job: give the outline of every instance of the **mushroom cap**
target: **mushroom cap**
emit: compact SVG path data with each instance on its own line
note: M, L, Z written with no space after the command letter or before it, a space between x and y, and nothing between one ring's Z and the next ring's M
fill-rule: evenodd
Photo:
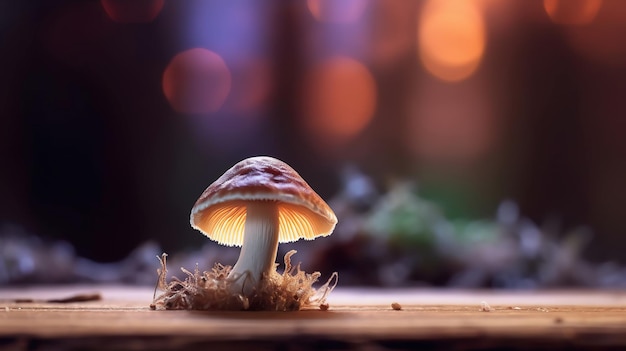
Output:
M301 239L312 240L320 236L326 236L331 234L337 222L336 215L321 197L309 186L293 168L278 159L266 156L258 156L242 160L228 170L205 190L192 208L190 219L191 226L221 244L229 246L242 246L247 204L251 201L275 201L278 207L279 225L279 242L291 242Z

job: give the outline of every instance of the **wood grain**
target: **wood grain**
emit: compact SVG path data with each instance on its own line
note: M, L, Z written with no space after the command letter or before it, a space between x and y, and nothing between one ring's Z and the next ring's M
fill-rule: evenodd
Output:
M339 289L331 294L329 311L311 310L295 312L214 312L192 311L154 311L149 308L153 293L147 288L82 286L26 289L0 289L0 350L4 346L13 349L120 349L175 349L238 348L273 349L280 347L287 349L408 349L418 347L468 349L477 348L484 349L495 348L532 349L568 347L576 349L626 349L626 292L615 291L543 292L493 292L487 291ZM35 301L64 298L73 294L101 293L103 300L71 303L44 303ZM480 307L483 302L490 306L489 313ZM16 299L31 299L36 302L15 302ZM391 305L394 301L402 307L395 311Z

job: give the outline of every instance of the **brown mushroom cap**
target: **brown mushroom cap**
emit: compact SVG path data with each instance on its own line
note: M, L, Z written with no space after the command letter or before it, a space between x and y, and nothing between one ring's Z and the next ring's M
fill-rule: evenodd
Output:
M319 236L326 236L332 233L337 222L337 218L332 210L322 199L300 176L295 170L285 163L272 157L260 156L246 159L236 164L228 170L205 190L192 208L190 220L191 226L221 244L229 246L242 246L247 203L251 201L275 201L278 207L279 225L279 242L290 242L302 239L312 240Z

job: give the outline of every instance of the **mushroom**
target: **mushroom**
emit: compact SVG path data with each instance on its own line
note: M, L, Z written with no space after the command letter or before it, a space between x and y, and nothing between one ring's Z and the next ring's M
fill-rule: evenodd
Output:
M303 239L310 240L331 234L337 222L336 216L330 207L322 199L301 177L292 167L277 159L266 156L258 156L243 160L233 166L205 190L192 208L190 219L191 226L221 244L229 246L242 246L238 260L227 277L234 282L233 289L249 297L261 281L268 278L275 269L278 244Z

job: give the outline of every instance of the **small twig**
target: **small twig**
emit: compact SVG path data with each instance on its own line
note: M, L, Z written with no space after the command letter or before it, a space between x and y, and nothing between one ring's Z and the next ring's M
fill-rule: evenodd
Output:
M63 303L80 302L97 301L102 300L102 297L100 293L93 293L89 294L79 294L67 297L66 298L54 299L45 300L45 302L52 303Z
M78 294L70 296L64 298L52 299L41 299L41 300L29 298L17 298L12 301L18 303L65 303L80 302L97 301L102 299L101 293L90 293L88 294Z

